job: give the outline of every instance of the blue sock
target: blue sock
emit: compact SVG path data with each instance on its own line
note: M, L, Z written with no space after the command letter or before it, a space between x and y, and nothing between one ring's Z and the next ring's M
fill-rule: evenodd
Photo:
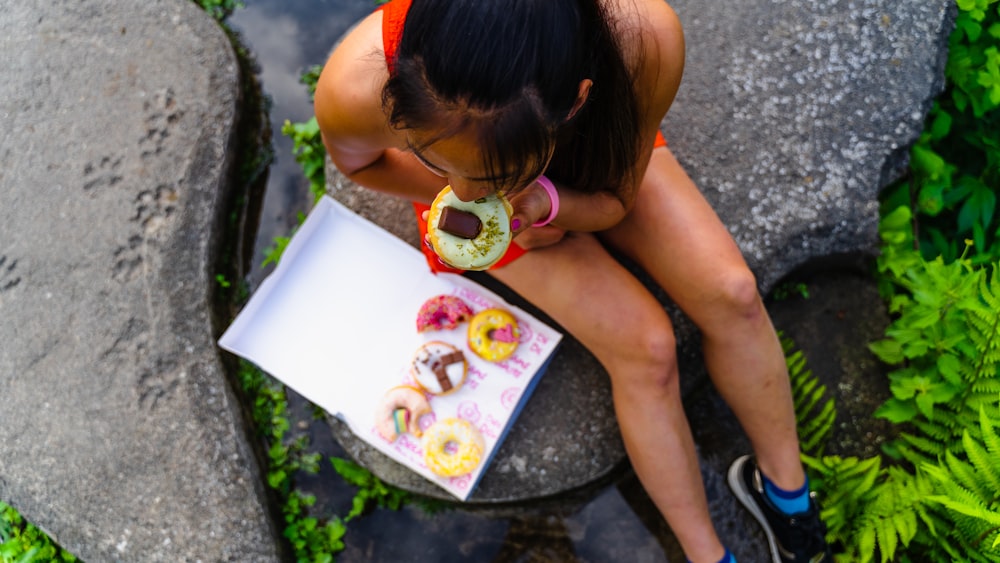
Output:
M717 563L737 563L736 559L726 547L725 553L722 558ZM690 563L690 560L686 560Z
M792 491L788 491L780 488L770 481L766 476L762 475L764 483L764 489L766 497L781 511L787 515L791 515L808 511L810 507L809 496L809 486L808 477L803 485L799 488Z

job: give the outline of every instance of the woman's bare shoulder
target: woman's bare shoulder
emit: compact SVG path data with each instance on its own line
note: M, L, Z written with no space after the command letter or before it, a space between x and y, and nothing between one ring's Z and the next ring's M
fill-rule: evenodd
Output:
M315 93L315 113L325 140L331 148L346 150L370 150L380 145L385 145L391 138L381 103L381 90L388 76L382 45L381 22L381 12L375 12L357 24L334 49L323 68Z
M626 56L635 62L637 91L647 112L658 121L666 112L672 102L681 81L684 65L684 37L682 25L675 11L664 0L611 0L621 18L619 25L624 24L627 41L625 48Z

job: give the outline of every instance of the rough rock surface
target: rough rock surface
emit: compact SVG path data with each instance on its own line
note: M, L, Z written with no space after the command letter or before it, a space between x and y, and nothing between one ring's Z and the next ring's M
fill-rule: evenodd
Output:
M723 3L675 2L675 6L686 27L687 63L680 93L663 126L673 150L731 230L764 289L812 257L875 250L877 243L877 193L904 172L910 145L917 139L934 98L941 89L955 3L945 0L914 3L891 0L756 0L738 5Z
M812 258L848 253L873 253L877 250L878 192L904 170L908 148L917 138L933 100L941 89L954 8L952 0L935 0L917 3L883 0L701 2L678 0L671 2L685 26L687 53L684 83L662 127L672 149L730 229L765 293L794 269ZM591 355L571 339L552 364L471 500L489 504L566 492L608 474L625 456L613 417L607 376ZM418 237L409 203L359 189L328 165L328 185L335 198L416 246ZM357 440L344 426L332 420L335 435L355 457L389 482L427 495L441 496L445 493ZM704 378L696 329L672 307L667 296L653 287L678 324L685 395ZM510 299L525 307L523 300L507 294Z
M279 545L264 500L263 486L236 401L229 388L214 342L210 300L233 153L232 138L239 105L238 65L227 37L211 18L188 0L119 3L108 0L84 0L72 2L4 2L0 15L0 130L0 414L0 498L51 534L62 545L85 561L252 561L277 559Z

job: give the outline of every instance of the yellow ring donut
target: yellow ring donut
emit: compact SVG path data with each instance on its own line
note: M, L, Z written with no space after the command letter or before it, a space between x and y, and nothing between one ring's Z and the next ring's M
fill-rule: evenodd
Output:
M425 431L423 439L424 459L426 465L433 473L445 477L455 477L471 473L481 462L485 445L482 435L472 424L465 420L457 418L447 418L435 423Z
M471 319L468 329L468 342L471 350L485 360L492 362L500 362L511 356L517 348L519 343L520 333L516 318L507 311L493 308L484 310L477 314Z

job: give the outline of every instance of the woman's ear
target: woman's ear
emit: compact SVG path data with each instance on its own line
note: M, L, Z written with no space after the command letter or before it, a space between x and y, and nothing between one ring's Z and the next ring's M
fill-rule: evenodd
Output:
M582 107L588 98L590 90L593 84L592 79L584 79L579 82L578 93L573 106L566 118L566 121L570 120Z

